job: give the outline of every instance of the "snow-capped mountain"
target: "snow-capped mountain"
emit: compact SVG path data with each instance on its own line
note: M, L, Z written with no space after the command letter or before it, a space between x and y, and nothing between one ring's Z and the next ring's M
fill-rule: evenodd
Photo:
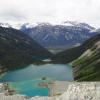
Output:
M20 29L22 25L21 23L0 23L0 26L5 28L9 28Z
M66 21L66 22L58 24L43 23L35 24L35 25L30 24L26 23L28 24L23 24L21 28L21 32L22 31L27 34L32 38L42 45L43 46L47 48L57 48L64 47L64 48L68 47L72 47L74 45L80 44L84 42L84 41L97 34L98 34L98 32L94 32L92 31L96 29L95 28L85 23L81 23L69 21Z
M0 23L0 26L5 27L10 27L21 30L22 31L26 34L28 35L36 41L43 46L47 48L52 48L56 49L61 48L65 48L65 50L68 46L68 48L74 46L78 45L84 42L84 41L97 34L100 33L100 31L99 31L93 27L85 23L80 23L73 21L65 21L65 22L53 24L49 23L28 23L20 24L22 23L16 24L14 24Z
M3 27L7 28L12 27L10 24L6 23L0 23L0 26Z
M66 25L69 26L67 25L79 27L91 30L94 30L95 28L85 23L80 23L73 21L68 21L64 22L64 25Z

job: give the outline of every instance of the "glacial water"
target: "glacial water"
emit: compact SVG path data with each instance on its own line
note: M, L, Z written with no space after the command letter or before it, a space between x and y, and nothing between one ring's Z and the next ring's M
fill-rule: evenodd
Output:
M26 68L14 71L9 72L4 75L1 77L0 78L0 82L9 82L10 86L11 87L16 90L16 93L29 96L37 96L35 95L43 96L47 96L48 94L48 89L46 88L41 87L40 88L39 83L43 83L50 82L57 80L64 81L73 81L73 78L72 67L68 65L62 64L53 64L37 65L32 65L34 64L27 66ZM45 77L45 80L43 80L43 77Z

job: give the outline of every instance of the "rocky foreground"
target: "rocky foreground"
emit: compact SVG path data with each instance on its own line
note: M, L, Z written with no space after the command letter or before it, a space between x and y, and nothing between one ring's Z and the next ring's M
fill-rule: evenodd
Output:
M30 98L28 97L16 94L17 95L5 95L5 93L0 93L0 100L100 100L100 82L65 82L57 81L51 84L48 84L49 92L50 92L50 96L46 97L40 97L38 96ZM0 89L2 89L2 85L1 84Z

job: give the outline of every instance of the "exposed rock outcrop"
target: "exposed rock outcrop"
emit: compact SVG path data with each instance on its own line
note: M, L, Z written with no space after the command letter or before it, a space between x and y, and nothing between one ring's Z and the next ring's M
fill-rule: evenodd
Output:
M79 82L81 83L73 82L68 82L67 86L68 85L67 89L66 87L66 92L62 93L64 94L58 95L57 95L49 97L41 97L37 96L35 97L29 98L25 96L20 95L6 96L2 93L1 95L0 93L0 100L100 100L100 82ZM61 83L62 82L58 83L61 84ZM63 82L62 83L63 85Z

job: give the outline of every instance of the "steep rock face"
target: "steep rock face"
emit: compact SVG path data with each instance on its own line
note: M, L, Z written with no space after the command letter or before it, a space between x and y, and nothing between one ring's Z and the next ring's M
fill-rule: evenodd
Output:
M28 36L26 35L22 32L18 30L12 28L8 28L0 27L0 62L1 66L2 66L6 67L10 69L14 69L19 68L31 63L35 60L37 59L34 59L40 57L44 58L47 58L51 56L51 53L50 53L45 49L41 46Z
M100 86L100 82L99 84L94 82L95 83L91 82L87 83L83 82L84 83L81 82L79 83L73 83L70 85L69 86L66 92L59 97L59 100L99 100L100 98L100 92L99 88Z
M99 35L95 36L95 37L91 39L86 42L87 46L87 50L85 50L83 54L76 60L73 62L74 70L74 79L78 81L100 81L100 76L99 78L100 74L100 35Z
M78 45L82 43L86 40L95 35L99 33L95 31L91 31L96 29L92 27L87 24L83 23L79 23L68 21L70 22L66 22L62 24L54 25L47 23L41 23L39 24L34 26L33 24L33 26L28 24L29 23L22 25L21 30L22 31L29 35L31 37L43 46L50 49L51 48L57 49L59 48L63 48L63 49L71 47L75 45Z

